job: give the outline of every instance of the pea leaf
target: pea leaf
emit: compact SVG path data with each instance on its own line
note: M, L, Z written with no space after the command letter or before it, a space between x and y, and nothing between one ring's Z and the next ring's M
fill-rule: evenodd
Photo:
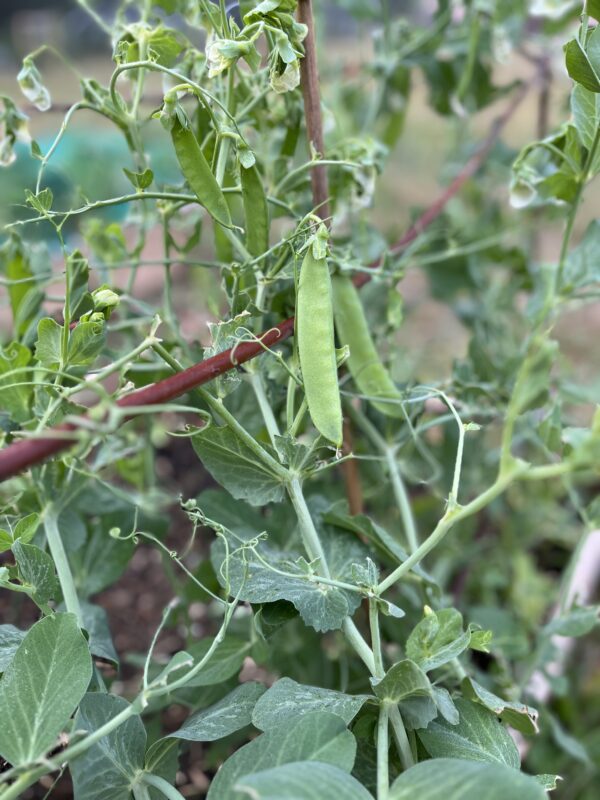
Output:
M106 326L104 321L89 321L78 324L70 333L68 352L68 362L69 366L87 366L93 363L102 350L104 346L106 338Z
M30 370L26 369L31 359L31 353L28 348L17 342L13 342L4 347L0 347L0 408L9 414L15 422L24 422L30 418L31 414L30 409L33 387L26 383L31 380Z
M222 585L226 585L225 574L228 578L230 593L252 603L268 603L287 599L296 607L306 624L318 631L325 631L341 628L345 618L353 613L360 603L361 594L321 583L306 567L299 553L288 549L284 552L270 547L263 542L257 542L252 549L243 547L243 543L229 531L224 534L228 541L228 550L220 537L212 546L211 555L215 571ZM364 559L364 550L361 544L331 531L323 530L320 535L332 578L339 580L353 581L352 565Z
M543 628L544 635L556 635L568 637L578 637L586 635L598 625L600 617L600 606L592 606L588 607L575 607L565 614L554 619Z
M86 691L92 672L92 664L86 639L79 629L75 614L56 614L42 619L31 628L18 648L0 683L0 711L3 721L0 731L0 755L14 766L28 764L42 757L53 745Z
M72 321L86 312L93 310L94 306L91 295L88 289L89 273L90 273L88 261L79 250L74 250L67 259L66 268L70 283L69 314L69 319Z
M577 83L592 92L600 92L600 80L597 69L597 64L593 63L590 52L590 46L593 46L594 31L589 39L585 51L579 40L575 38L568 42L565 46L565 58L567 71L570 77Z
M152 183L154 179L154 175L151 169L147 168L142 172L135 172L123 167L124 173L134 187L139 190L143 190L149 187Z
M0 625L0 673L4 672L11 662L18 648L26 635L26 632L21 630L10 624Z
M106 612L102 607L85 601L81 601L81 606L83 626L87 632L89 637L89 645L90 651L95 657L100 658L111 663L117 668L119 660L115 650L110 631Z
M56 369L60 365L61 359L61 350L62 328L55 320L49 317L44 317L38 324L37 339L35 345L35 352L37 360L44 366L50 369Z
M320 710L340 716L347 725L356 715L368 699L368 695L350 695L338 691L300 684L290 678L284 677L274 683L257 702L252 715L252 723L258 728L265 731L283 724L288 720Z
M589 225L581 241L570 253L565 264L562 280L562 286L563 290L569 291L600 283L600 266L597 255L600 244L600 224L599 220L594 220Z
M537 723L538 713L536 709L522 703L504 700L486 689L471 678L466 678L463 682L461 688L464 695L472 701L478 702L498 716L507 724L525 734L530 735L539 732Z
M406 656L416 663L426 672L437 668L457 657L470 646L471 633L463 631L463 622L462 615L455 608L447 608L436 612L429 610L409 635L406 645Z
M496 716L483 707L462 698L456 698L455 703L459 713L459 724L451 725L441 717L432 721L425 730L419 731L418 736L428 752L434 758L452 758L499 763L518 770L520 766L520 757L514 741L498 720Z
M12 236L0 250L0 260L3 264L3 269L9 281L8 292L13 318L13 325L15 333L20 340L24 339L41 306L43 294L36 285L27 250L16 236Z
M340 800L373 800L373 796L352 776L332 765L312 762L297 762L273 768L239 780L235 788L242 791L243 795L250 797L254 800Z
M131 717L118 727L95 743L69 765L73 783L75 797L79 800L102 800L109 797L113 800L128 800L131 796L131 789L144 765L144 758L146 742L146 732L140 717L136 715ZM87 693L82 701L74 723L74 731L92 733L127 708L129 704L123 698L103 693Z
M345 722L339 716L323 711L310 713L299 719L286 721L263 734L237 751L224 763L211 784L207 800L239 800L245 796L235 788L240 778L284 764L300 761L321 762L336 766L342 771L349 773L354 763L356 751L356 742L353 735L347 730Z
M218 646L212 657L200 672L185 685L190 686L207 686L223 682L239 672L245 658L249 653L251 646L245 639L233 636L228 636ZM206 638L188 648L190 654L196 663L204 657L212 644L212 638Z
M191 741L214 741L224 737L250 724L252 720L252 713L257 701L266 690L264 685L254 682L248 682L240 685L215 704L192 715L187 719L182 727L168 736Z
M393 665L381 680L371 679L374 691L377 697L396 703L414 695L427 696L431 695L432 687L425 673L415 662L407 658Z
M544 789L535 779L504 765L445 758L441 758L422 762L402 773L392 785L388 800L414 800L418 798L430 800L504 800L511 798L522 800L545 800L546 796Z
M256 506L263 506L271 502L281 501L284 493L280 479L265 467L256 456L229 428L210 425L191 438L196 453L209 473L236 499L242 499Z
M51 599L55 598L59 591L58 583L55 572L54 563L51 557L37 546L29 544L23 544L18 539L12 546L19 572L20 581L27 587L32 599L39 605L44 606Z

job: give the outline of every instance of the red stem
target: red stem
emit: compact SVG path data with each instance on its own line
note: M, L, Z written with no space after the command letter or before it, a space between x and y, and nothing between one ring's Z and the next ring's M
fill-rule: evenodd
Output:
M121 407L152 405L170 401L259 355L267 348L272 347L290 337L295 329L293 316L272 328L256 341L242 343L232 349L226 350L191 367L154 384L143 388L121 398L116 404ZM495 121L481 146L437 200L418 218L404 235L391 249L391 254L397 254L439 216L451 198L455 196L463 185L479 168L489 153L502 130L537 78L523 85L518 91L505 110ZM44 436L16 441L0 451L0 481L10 478L27 469L72 446L73 440L64 436L79 429L75 421L52 429ZM371 277L363 273L356 276L355 284L361 288ZM381 260L368 265L372 268L380 267Z

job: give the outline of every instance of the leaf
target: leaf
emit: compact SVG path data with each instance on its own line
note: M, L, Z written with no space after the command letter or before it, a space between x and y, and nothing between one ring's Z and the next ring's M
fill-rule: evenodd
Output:
M414 662L409 659L405 659L392 666L381 680L370 678L375 694L381 699L397 703L413 695L431 695L432 687L424 671Z
M26 632L21 630L10 624L0 625L0 673L4 672L12 660L18 648L26 635Z
M49 317L45 317L38 322L37 339L35 345L35 354L38 361L44 366L50 369L57 369L61 361L61 351L62 327L53 319Z
M258 728L264 731L272 729L288 720L320 710L340 716L347 725L356 715L369 698L367 695L350 695L338 691L300 684L289 678L284 677L274 683L272 687L266 691L258 701L252 715L252 723Z
M211 557L216 574L222 585L226 586L225 571L228 566L229 593L251 603L268 603L287 599L296 607L306 624L322 632L341 628L346 617L354 613L360 604L361 594L320 583L314 570L312 579L303 566L300 553L289 549L284 552L270 547L263 542L256 543L253 549L239 547L245 543L226 531L229 552L234 554L226 561L227 552L224 541L220 538L211 547ZM359 542L334 532L321 530L321 540L332 578L354 583L352 565L365 558L365 550Z
M24 422L31 417L30 407L33 387L27 384L31 379L30 371L26 368L31 360L31 352L27 347L17 342L13 342L4 347L0 347L0 407L2 411L7 412L15 422Z
M441 718L430 723L426 730L419 731L419 738L432 758L453 758L489 762L503 764L518 770L520 766L520 757L516 746L510 735L493 714L481 706L461 698L456 698L455 703L459 713L459 721L457 725L451 725Z
M600 606L592 606L588 607L575 607L562 616L555 618L543 628L544 635L556 635L568 637L580 637L585 635L598 625L600 614Z
M44 296L36 284L27 250L17 237L11 237L0 250L0 263L4 261L4 271L8 280L13 282L8 285L8 291L13 319L13 328L18 338L22 340L27 337L30 326L37 316Z
M76 586L81 596L87 597L96 594L118 579L128 564L135 548L133 541L129 539L125 541L115 539L109 536L108 531L112 526L102 519L102 524L96 526L85 545L69 556L75 576ZM126 527L129 523L125 517L123 523Z
M85 693L92 674L92 664L87 642L79 629L75 614L53 614L34 624L23 640L0 682L0 714L4 722L0 728L0 755L14 766L28 764L40 758L51 748Z
M142 172L135 172L123 167L124 173L134 187L139 190L143 190L149 187L152 183L154 179L154 175L151 169L147 168Z
M448 691L442 687L433 686L432 689L433 699L438 710L445 720L452 725L457 725L459 721L459 713L453 700Z
M311 762L295 762L264 771L239 780L235 787L254 800L341 800L373 800L373 796L353 777L336 767L326 764Z
M240 800L244 795L234 789L240 778L284 764L300 761L322 762L333 765L346 772L350 772L354 763L356 751L356 739L346 728L346 724L339 716L323 711L317 711L298 719L284 721L238 750L224 763L211 784L206 800Z
M140 717L136 715L129 718L118 727L96 742L69 765L73 783L75 797L79 800L130 800L131 789L144 765L144 757L146 742L146 732ZM122 698L103 693L88 693L82 701L74 723L74 731L91 733L128 708L129 704Z
M93 302L88 287L89 275L90 273L88 261L78 249L71 253L67 259L66 266L70 284L69 313L69 320L73 321L86 312L93 310Z
M106 612L102 607L85 601L80 601L83 625L89 636L89 647L92 655L111 663L117 668L119 664L119 659L114 647L110 631Z
M586 0L585 11L596 20L600 22L600 0Z
M592 92L580 85L576 85L573 89L571 95L571 109L576 129L582 144L589 150L592 146L596 131L600 123L600 99L596 93Z
M12 531L0 530L0 553L10 549L15 541L19 540L23 544L29 543L34 536L39 526L40 519L38 514L33 513L22 518L17 522Z
M263 506L271 502L277 502L283 499L284 489L279 477L267 469L251 450L228 428L211 424L191 438L194 450L212 477L226 489L236 499L242 499L256 506Z
M257 701L266 690L264 685L254 682L248 682L240 685L215 704L192 715L188 718L180 729L170 734L169 737L184 739L190 741L215 741L251 724L252 718L252 713Z
M68 362L69 366L88 366L93 363L102 350L106 340L106 326L104 321L88 321L79 323L70 333L68 352Z
M562 278L562 286L563 290L571 291L594 284L600 283L600 265L597 255L600 244L600 221L594 219L589 225L582 239L576 247L570 252L566 261Z
M190 686L207 686L225 681L239 672L245 658L249 653L252 644L239 637L228 636L218 646L211 658L202 670L185 685ZM206 638L188 648L190 654L196 663L202 659L210 648L213 642L212 638Z
M393 784L389 796L389 800L459 800L509 800L546 800L545 791L535 779L503 765L443 758L421 762L400 775Z
M35 545L22 544L18 539L12 547L19 570L19 576L22 583L28 590L33 600L40 606L45 606L49 600L56 598L60 591L52 558L46 553Z
M600 92L600 80L595 68L590 59L589 53L585 51L578 40L574 38L565 45L564 49L567 72L574 81L592 92Z
M419 665L425 672L435 669L452 660L466 650L469 646L471 634L463 631L463 622L462 615L455 608L447 608L436 612L428 609L424 617L415 627L409 636L406 645L406 656Z
M560 775L550 774L540 774L533 776L536 781L541 785L542 785L546 792L550 792L558 788L558 784L562 779Z
M478 702L498 716L507 724L524 734L529 735L537 733L538 729L537 721L539 712L533 707L517 702L509 702L497 696L483 687L471 678L466 678L462 683L461 688L464 695L472 701Z

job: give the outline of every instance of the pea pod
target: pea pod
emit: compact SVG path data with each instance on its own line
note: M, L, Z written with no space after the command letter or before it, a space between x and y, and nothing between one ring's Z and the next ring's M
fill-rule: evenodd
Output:
M340 343L349 346L350 354L347 365L356 384L361 393L366 396L381 413L394 417L403 416L400 406L394 402L378 402L376 397L393 401L400 400L401 396L379 356L374 344L357 290L350 278L345 275L335 275L332 280L334 305L335 325Z
M214 219L224 225L230 227L232 222L228 206L224 195L207 161L191 128L182 126L179 119L175 118L171 130L172 139L176 155L183 174L188 183L200 202Z
M241 165L240 169L243 207L244 207L246 236L246 247L252 256L256 257L261 255L269 249L269 214L266 196L261 178L255 165L247 169Z
M342 442L342 415L337 373L335 349L331 281L326 257L315 258L313 247L309 246L301 266L297 300L296 331L299 357L308 408L312 420L319 433L339 447Z

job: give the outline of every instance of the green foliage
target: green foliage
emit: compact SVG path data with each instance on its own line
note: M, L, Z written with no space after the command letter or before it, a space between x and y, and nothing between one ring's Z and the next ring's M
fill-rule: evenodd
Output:
M599 522L600 415L596 385L563 345L574 312L599 296L599 221L593 220L579 239L578 211L600 167L600 25L600 4L589 1L563 56L571 80L570 117L551 130L544 121L546 58L573 20L572 3L535 3L541 21L534 36L523 0L437 4L398 14L394 4L340 0L333 10L353 15L373 44L330 56L323 8L314 2L323 94L316 74L305 0L244 0L233 15L228 3L124 0L110 21L103 6L79 2L111 39L113 72L106 84L79 74L80 90L50 146L30 140L26 116L11 98L0 97L0 163L24 179L0 247L3 335L0 345L0 473L11 478L0 487L0 586L12 613L0 627L1 800L15 800L48 773L58 773L76 800L177 800L176 776L191 762L209 778L208 800L405 800L541 800L548 792L596 800L600 748L593 724L599 710L587 657L572 659L561 638L583 638L598 626L599 611L578 581L580 562ZM444 149L443 180L450 184L397 245L378 216L400 225L397 197L413 207L425 191L407 163L422 132L408 110L422 86L443 133L423 147ZM138 598L129 598L123 621L152 644L125 653L104 592L127 592L141 562L150 591L174 597L150 626ZM495 142L520 97L540 91L538 136L518 153ZM430 363L420 348L430 335L414 328L421 301L409 293L413 273L419 273L445 326L434 342L451 357ZM52 107L40 49L26 57L16 81L26 101L41 111ZM70 125L83 108L98 122L80 172L62 155L80 141ZM474 152L469 130L479 130L476 113L506 96L507 107L483 149ZM513 84L498 64L518 51L524 86ZM160 296L141 294L148 269L160 270ZM526 737L522 760L508 727ZM28 457L49 442L47 464Z

